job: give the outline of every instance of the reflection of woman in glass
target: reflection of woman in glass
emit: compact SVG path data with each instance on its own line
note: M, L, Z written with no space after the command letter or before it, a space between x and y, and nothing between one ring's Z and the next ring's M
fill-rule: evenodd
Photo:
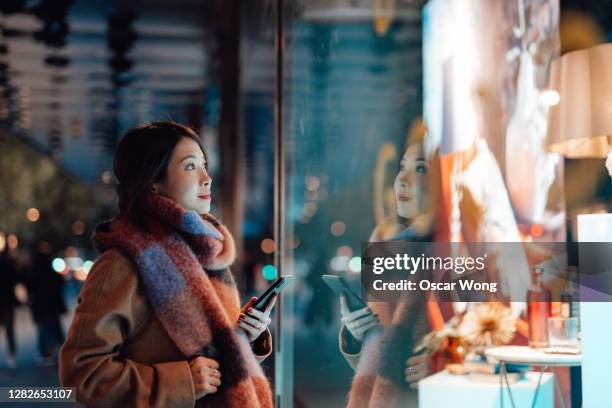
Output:
M340 333L340 348L348 362L356 371L349 399L349 406L394 406L403 402L405 407L410 385L429 375L429 357L427 353L414 354L414 344L428 332L425 302L424 297L412 296L397 303L387 302L370 302L369 307L354 311L349 310L345 299L341 298L342 327ZM400 240L430 242L433 238L434 209L437 203L439 191L439 167L435 155L431 159L426 158L424 146L425 128L420 123L412 128L394 185L397 215L385 218L373 232L369 241Z
M75 386L77 399L88 406L121 407L189 407L198 406L253 407L272 407L271 393L267 380L258 363L271 353L271 337L267 327L270 322L269 311L248 310L241 312L238 292L229 267L235 256L234 242L228 230L210 215L211 187L206 153L197 136L191 129L172 122L155 122L129 130L119 144L114 158L114 171L118 180L119 214L114 220L97 226L93 239L101 255L92 268L82 289L68 336L61 350L59 371L62 386Z

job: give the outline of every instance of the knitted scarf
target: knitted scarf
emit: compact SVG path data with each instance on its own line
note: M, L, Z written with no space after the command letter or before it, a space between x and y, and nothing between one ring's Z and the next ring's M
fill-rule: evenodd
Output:
M428 332L425 299L421 291L414 294L405 295L395 302L369 302L369 307L380 317L380 329L369 331L363 341L359 360L356 370L348 400L348 408L388 408L405 406L406 402L402 401L402 397L409 389L409 385L405 380L406 361L412 355L412 351L417 341ZM393 233L393 240L403 240L417 242L427 242L432 239L430 235L419 236L409 229L404 229L394 225L393 229L387 229L387 233ZM381 241L385 238L383 229L377 228L372 234L370 241Z
M228 267L235 258L234 240L226 228L210 216L201 216L193 211L187 211L170 199L151 193L149 198L150 206L146 215L148 231L137 227L121 217L98 226L93 236L97 249L101 252L111 248L119 248L128 254L138 267L143 280L147 296L156 315L167 333L187 358L201 355L217 360L222 374L222 384L216 393L206 396L201 402L214 407L221 406L233 408L265 408L273 406L269 384L254 355L248 340L242 332L236 329L240 311L239 295L232 275Z
M364 339L359 360L353 380L347 407L352 408L388 408L405 406L406 402L402 400L402 395L409 390L409 385L405 380L406 361L411 355L417 339L427 331L426 312L424 300L419 296L411 296L410 300L405 298L396 303L386 302L373 302L368 305L380 318L381 328L369 332Z

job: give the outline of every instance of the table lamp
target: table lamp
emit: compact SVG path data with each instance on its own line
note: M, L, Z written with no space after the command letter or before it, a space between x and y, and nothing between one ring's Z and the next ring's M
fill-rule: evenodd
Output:
M549 150L570 158L607 158L606 165L608 172L612 176L612 58L612 43L606 43L587 49L570 52L553 61L551 66L550 89L558 94L558 103L550 106L548 113L547 146Z

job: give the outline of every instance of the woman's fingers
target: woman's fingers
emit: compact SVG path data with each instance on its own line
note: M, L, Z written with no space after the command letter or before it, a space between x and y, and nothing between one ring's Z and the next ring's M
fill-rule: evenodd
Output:
M367 314L364 316L362 316L355 319L349 317L345 317L341 318L342 323L349 328L357 328L364 325L369 323L370 321L374 320L378 322L378 316L375 314Z
M201 356L199 356L192 359L189 363L197 399L209 394L215 393L221 384L221 374L219 370L219 363L215 360Z
M250 324L243 320L240 320L239 323L239 327L240 327L247 332L250 336L256 336L259 330Z
M246 334L250 342L251 342L258 338L265 330L265 326L257 327L252 326L251 324L246 321L242 319L240 320L239 321L238 326L243 329L243 330Z
M205 390L206 394L213 394L217 392L218 388L215 386L208 384L205 386Z
M204 364L209 367L213 369L217 369L220 367L218 362L216 360L208 358L204 358Z
M378 319L377 315L369 315L367 316L359 319L354 322L354 326L355 328L359 328L363 326L371 324L372 322L376 324L377 322L378 324Z
M248 309L246 314L247 316L249 315L259 320L263 320L267 317L267 313L263 312L253 308L249 308L251 309Z
M359 309L348 314L347 317L349 317L353 319L357 319L363 316L365 316L373 313L371 309L369 307L365 307L361 309Z
M239 319L248 323L252 326L256 328L259 328L263 326L263 322L260 320L253 317L251 317L247 315L241 315Z
M345 296L340 296L341 314L343 318L350 318L355 319L368 314L373 312L369 307L365 307L351 312L348 307L348 303Z
M410 357L407 361L407 366L405 370L405 378L408 383L413 383L418 381L426 377L429 373L429 356L426 354L419 355Z
M251 317L263 323L266 327L271 323L271 319L267 313L258 311L254 309L250 309L245 316L247 317Z
M421 368L406 374L406 382L411 383L417 382L421 380L427 376L428 375L428 371L423 368Z
M420 354L413 356L412 356L406 361L407 367L420 365L423 364L428 365L429 363L429 355L426 353L422 353L424 354Z
M365 336L366 333L370 330L378 325L378 322L374 320L375 321L370 321L369 323L365 325L360 327L361 328L356 329L357 334L361 337Z

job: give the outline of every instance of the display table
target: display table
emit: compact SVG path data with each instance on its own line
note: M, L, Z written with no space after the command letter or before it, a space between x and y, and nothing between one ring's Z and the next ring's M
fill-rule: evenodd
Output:
M504 382L507 387L510 402L513 407L523 405L515 402L512 387L507 385L506 376L505 363L527 364L541 366L539 377L536 387L532 402L530 406L534 407L541 394L541 383L545 370L550 369L552 376L552 381L556 389L561 406L565 408L565 403L561 389L555 375L554 367L573 367L581 365L582 355L560 354L552 354L525 346L502 346L485 350L485 354L488 360L492 362L499 362L501 375L500 378L499 391L500 395L504 395ZM504 400L501 400L503 406Z
M498 382L488 382L472 380L469 375L452 375L446 371L442 371L419 381L419 408L429 408L450 407L457 408L470 407L496 408L504 405L504 399L506 404L510 403L510 395L506 393L500 395ZM542 378L538 372L527 372L525 378L509 385L514 401L518 407L530 407L535 393L539 388L536 408L554 408L553 387L553 375L549 373L543 373ZM541 380L538 388L538 379Z

